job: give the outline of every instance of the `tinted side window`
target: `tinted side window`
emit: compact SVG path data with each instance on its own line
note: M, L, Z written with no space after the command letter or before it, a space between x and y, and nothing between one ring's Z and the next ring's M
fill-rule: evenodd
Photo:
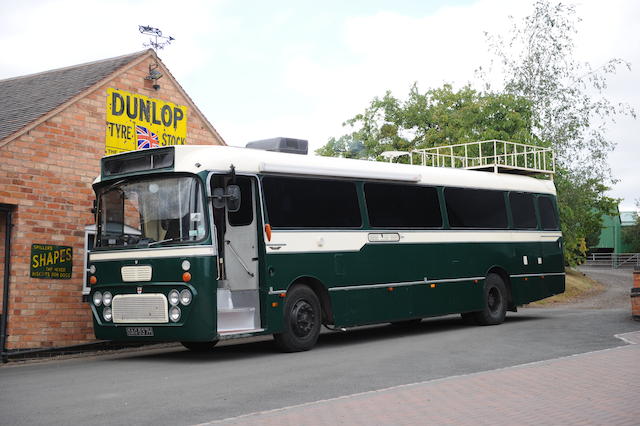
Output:
M538 199L538 207L540 215L542 229L547 230L559 230L559 225L558 218L551 198L543 196L539 196Z
M251 224L253 221L253 195L251 179L248 177L237 176L236 183L240 188L241 192L241 200L240 209L236 212L229 212L228 215L230 225L235 226L245 226Z
M514 192L509 194L510 205L513 218L513 224L516 229L536 229L537 225L537 221L535 213L534 198L532 194L522 193L516 193Z
M365 183L364 188L365 196L370 225L374 227L385 228L425 228L442 226L442 221L439 202L436 189L432 187L399 185L395 184Z
M299 228L356 228L361 226L361 219L355 183L351 182L313 179L306 179L279 177L264 177L263 182L265 201L270 224L274 228L280 227Z
M451 227L470 228L501 229L507 229L507 215L503 192L499 191L459 188L446 188L444 192L449 222Z

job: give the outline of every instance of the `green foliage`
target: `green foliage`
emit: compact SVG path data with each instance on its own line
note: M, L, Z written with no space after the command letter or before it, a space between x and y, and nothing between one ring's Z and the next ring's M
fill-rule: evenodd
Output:
M622 228L622 238L626 248L629 252L634 253L640 253L640 215L637 216L635 224L630 226L626 226ZM640 199L636 203L640 211Z
M586 239L588 245L597 245L602 225L602 214L616 214L618 201L604 195L608 187L602 184L599 179L590 176L585 171L560 169L556 175L555 182L558 195L558 204L564 241L564 249L565 261L572 266L582 263L585 257L585 252L579 248L581 239Z
M574 38L577 34L576 25L579 19L573 6L561 3L553 4L547 0L539 0L534 3L533 12L520 23L514 23L507 37L488 35L490 49L497 56L504 79L503 91L528 99L532 106L533 133L543 141L548 141L556 151L558 163L565 168L584 168L588 166L590 174L606 179L610 174L606 156L615 146L615 142L606 137L606 124L619 114L636 116L634 110L627 104L614 104L604 97L603 93L607 87L607 78L616 72L620 66L630 67L629 63L614 57L595 69L589 63L577 61L574 56ZM490 87L487 76L484 75L486 86Z
M614 211L617 201L604 195L612 181L606 158L616 143L606 137L606 125L617 115L636 115L628 104L612 104L603 94L607 86L607 78L627 63L616 57L595 68L574 58L574 41L577 19L574 7L560 3L552 4L547 0L539 0L534 3L533 13L514 25L506 37L488 36L490 48L497 58L503 77L503 83L499 90L492 90L489 76L497 75L494 71L480 69L478 74L484 81L485 91L481 92L467 86L455 91L450 84L421 93L413 84L406 100L400 100L388 92L381 98L375 97L364 111L344 123L350 132L338 138L331 138L326 145L316 151L318 155L378 159L383 151L403 151L482 140L497 139L553 147L556 153L558 203L565 244L565 258L571 266L583 261L584 253L578 248L582 239L595 246L602 225L601 217Z
M584 257L577 247L580 238L585 238L588 244L595 244L602 225L601 215L611 213L617 201L604 195L612 181L607 160L608 153L614 149L615 142L606 137L606 126L617 114L636 116L634 111L628 104L613 104L603 94L607 86L607 78L621 66L630 66L617 57L594 69L590 64L577 61L574 56L574 41L578 19L573 6L560 3L553 4L547 0L539 0L534 3L533 12L520 23L515 23L507 37L488 36L490 48L497 57L504 76L503 91L529 100L532 110L532 133L546 145L553 147L556 154L558 172L556 182L563 234L565 241L565 257L570 266L580 263ZM485 86L490 87L488 80L485 75Z
M531 126L531 109L529 101L513 94L481 93L468 86L456 91L450 84L421 93L414 82L406 100L399 99L388 92L381 98L374 98L364 112L346 121L344 125L352 131L338 138L331 138L328 143L316 151L318 155L378 159L383 151L405 151L442 145L492 139L517 140L523 142L535 142L529 130Z

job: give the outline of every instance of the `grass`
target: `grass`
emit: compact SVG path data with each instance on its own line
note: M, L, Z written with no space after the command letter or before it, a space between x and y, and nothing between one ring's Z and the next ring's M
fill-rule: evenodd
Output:
M602 284L588 277L582 273L573 269L567 268L566 271L566 287L564 293L532 303L528 306L549 306L557 304L564 304L576 302L588 297L601 293L605 288Z

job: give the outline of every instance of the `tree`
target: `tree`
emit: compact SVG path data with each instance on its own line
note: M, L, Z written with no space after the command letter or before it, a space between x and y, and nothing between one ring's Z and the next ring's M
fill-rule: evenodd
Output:
M637 215L636 220L634 224L630 226L626 226L622 228L622 238L627 250L633 253L640 253L640 215ZM640 211L640 200L636 200L636 204Z
M537 0L533 12L520 23L514 24L507 38L488 35L490 50L497 56L504 78L504 86L501 91L527 99L532 107L532 132L543 144L554 147L556 154L558 172L556 182L563 234L565 239L565 257L572 266L584 258L577 245L580 238L587 238L601 228L601 215L613 213L617 201L604 195L613 181L607 161L608 153L614 149L615 143L606 136L607 125L618 114L635 116L635 112L628 104L613 104L603 94L607 86L607 78L621 67L630 65L617 57L597 67L577 61L574 56L574 37L577 32L575 26L577 20L575 7L561 3L553 4L547 0ZM482 68L478 74L485 79L485 87L492 87Z
M465 142L493 139L504 139L531 142L534 138L530 132L532 116L530 102L516 95L493 93L481 93L467 86L457 91L450 85L428 90L422 94L414 82L406 100L400 100L388 92L381 98L374 98L364 112L346 121L344 125L352 131L338 138L331 138L328 143L316 151L318 155L378 159L382 152L391 150L404 151Z
M606 136L607 124L618 114L635 116L635 111L626 103L613 104L603 94L607 87L607 78L622 66L630 68L630 64L618 58L614 58L595 68L588 63L577 61L574 56L574 37L577 33L575 26L579 19L573 6L561 3L553 4L547 0L537 0L533 12L520 23L514 23L507 38L487 34L490 49L498 58L504 78L504 83L501 91L523 97L531 102L533 131L540 140L549 142L555 149L560 166L569 169L587 167L602 177L609 177L609 168L606 161L608 153L615 147L615 143ZM480 68L479 77L484 78L486 87L491 87L486 74Z

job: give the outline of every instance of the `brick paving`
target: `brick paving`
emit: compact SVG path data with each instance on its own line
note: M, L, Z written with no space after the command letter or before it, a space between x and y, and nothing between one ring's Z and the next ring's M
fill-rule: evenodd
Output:
M630 345L594 352L462 376L458 376L353 395L216 421L208 424L255 425L414 425L436 424L475 425L515 424L529 425L640 425L640 331L619 336Z

